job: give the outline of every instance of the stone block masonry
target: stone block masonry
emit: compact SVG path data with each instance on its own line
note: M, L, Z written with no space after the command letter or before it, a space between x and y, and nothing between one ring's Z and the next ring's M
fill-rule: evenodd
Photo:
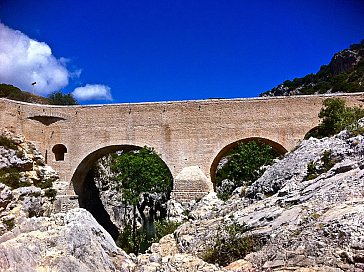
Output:
M61 180L69 184L67 194L74 195L82 189L85 176L95 160L108 153L123 149L133 149L145 146L153 147L169 168L174 178L174 188L172 196L178 200L187 200L201 197L206 193L213 190L213 183L217 165L221 157L232 147L240 141L252 139L260 139L283 153L292 149L302 140L305 134L319 123L318 114L322 106L323 100L331 96L325 95L316 95L312 96L301 96L243 99L218 99L191 101L75 106L63 106L39 105L0 99L0 126L25 136L27 140L32 141L45 157L47 163L59 173ZM347 101L348 105L363 105L364 93L349 94L335 95Z

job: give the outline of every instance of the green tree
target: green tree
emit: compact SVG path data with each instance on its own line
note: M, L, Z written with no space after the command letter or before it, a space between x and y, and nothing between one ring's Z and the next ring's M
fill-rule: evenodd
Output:
M347 107L345 101L339 98L329 98L323 101L324 106L321 110L318 116L322 119L317 129L313 131L308 133L305 138L313 137L320 138L334 135L345 129L352 129L355 127L355 123L361 118L364 117L364 110L358 107Z
M146 206L146 202L141 199L149 199L144 195L156 193L162 193L170 191L172 187L172 176L168 168L153 149L146 147L144 147L137 151L126 152L116 157L111 169L118 174L114 177L118 183L117 188L122 194L123 200L127 204L133 206L133 220L131 234L132 232L132 243L134 248L133 252L137 254L139 250L139 245L137 240L136 217L136 209L138 209L140 215L142 216L143 224L144 225L145 220L143 212ZM153 210L149 212L153 214Z
M243 143L240 143L228 153L226 157L227 161L216 173L216 182L218 194L219 197L225 200L229 197L234 189L240 186L249 185L260 177L265 171L262 166L271 164L274 158L278 157L280 155L269 145L265 144L258 140L255 140ZM229 180L233 184L228 188L223 188L220 191L219 188L222 184L224 180Z
M48 97L49 103L53 105L77 105L79 104L72 94L64 94L60 91L56 91L58 92L52 92Z

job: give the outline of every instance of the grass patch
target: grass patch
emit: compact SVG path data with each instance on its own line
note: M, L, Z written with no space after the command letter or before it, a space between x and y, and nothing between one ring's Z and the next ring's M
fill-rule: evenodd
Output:
M232 224L234 225L226 226L224 230L228 234L223 236L221 231L218 231L215 240L214 246L207 248L206 252L202 257L203 260L209 263L216 263L221 266L225 266L236 260L244 258L248 254L255 251L259 250L264 244L262 238L257 236L242 236L247 230L246 225Z
M306 176L303 180L310 180L314 179L320 175L329 171L335 164L339 162L338 158L335 158L332 154L331 150L325 150L319 162L310 161L307 166L307 172Z
M3 221L3 222L7 229L9 231L13 229L15 225L14 218L6 220Z

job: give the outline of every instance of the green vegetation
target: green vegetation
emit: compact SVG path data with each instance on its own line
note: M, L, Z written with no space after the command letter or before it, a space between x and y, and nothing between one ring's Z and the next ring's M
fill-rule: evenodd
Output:
M157 242L163 237L174 232L181 224L173 221L163 220L157 220L159 221L155 221L155 229L156 231L155 236L153 239L153 243L156 242Z
M24 182L20 181L21 177L20 171L16 168L4 168L0 169L0 183L2 183L8 186L13 189L17 189L16 188L29 186L32 184L29 182Z
M360 118L364 117L364 109L357 107L347 107L344 100L337 98L329 98L323 101L324 106L319 113L319 117L321 118L321 122L317 128L313 131L309 132L305 137L306 139L312 137L321 138L334 135L345 129L347 129L354 132L358 129L356 123Z
M34 184L35 186L40 188L43 189L51 188L53 185L53 179L49 178L43 181L34 181Z
M57 190L50 188L49 188L45 190L45 196L49 198L51 201L52 202L54 201L57 194Z
M304 95L317 94L315 93L321 94L329 92L335 93L336 92L348 93L357 92L364 92L364 85L361 83L364 79L364 40L359 44L354 44L350 46L350 50L355 50L362 59L356 64L356 58L347 50L342 51L335 56L328 65L323 65L316 74L309 74L302 78L296 78L292 80L287 80L283 82L283 84L276 87L271 90L261 94L260 96L272 94L276 96L283 95L287 95L295 91L295 90Z
M10 149L17 150L17 146L16 145L12 140L7 137L3 135L0 135L0 146L3 146Z
M47 104L58 105L78 105L77 101L72 94L64 94L60 91L53 92L47 98L32 94L28 92L22 90L12 85L8 84L0 84L0 98L5 98L13 100L26 102L31 103Z
M168 234L170 234L174 232L180 224L172 221L161 220L154 221L155 230L155 234L153 237L149 237L146 230L144 228L140 228L136 230L135 237L133 235L133 228L131 224L127 224L120 233L116 243L122 249L129 254L129 253L133 253L137 254L140 253L144 253L150 247L152 243L156 243L163 237Z
M14 218L6 220L3 220L3 222L7 229L9 231L13 229L15 225Z
M50 104L57 105L78 105L78 103L76 99L74 98L72 94L64 94L60 91L59 91L51 93L48 97L48 100Z
M321 159L319 162L310 161L307 166L307 174L304 180L309 180L314 179L320 175L327 172L338 162L339 162L339 159L333 156L331 150L325 150Z
M258 140L254 140L244 143L240 143L226 155L227 162L216 172L216 184L218 197L224 200L228 199L236 188L240 186L247 186L259 178L263 174L265 170L263 166L272 164L274 159L280 155L269 145L265 144ZM231 183L227 186L224 186L223 181L228 179Z
M210 263L216 263L221 266L225 266L232 262L243 258L251 252L259 250L264 244L262 239L257 236L242 236L247 230L246 226L237 224L232 224L234 225L226 226L224 230L228 235L223 235L221 230L219 229L215 239L214 246L207 248L205 253L202 257L203 260Z
M117 183L117 190L121 192L124 202L133 207L133 221L130 230L128 225L121 234L120 241L125 242L130 241L125 244L126 250L130 250L131 246L132 252L137 254L143 247L142 242L155 237L155 233L149 230L153 227L155 213L154 207L149 211L150 217L148 221L149 225L146 224L146 219L144 214L144 210L148 203L148 195L158 193L167 193L171 191L172 187L172 176L167 167L154 150L144 146L141 150L126 152L114 157L111 168L116 175L115 179ZM142 225L141 229L137 230L136 217L136 209L142 217Z
M0 84L0 98L5 98L13 100L26 102L33 103L47 104L49 102L46 98L31 94L31 93L23 91L16 87L12 85L6 84Z

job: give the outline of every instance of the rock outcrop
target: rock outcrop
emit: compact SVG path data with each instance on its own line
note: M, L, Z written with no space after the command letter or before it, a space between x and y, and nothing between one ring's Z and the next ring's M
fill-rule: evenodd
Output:
M67 185L60 183L55 171L46 165L42 156L31 143L25 141L22 137L14 135L8 131L1 131L0 136L0 236L0 271L117 271L128 271L135 265L125 253L118 248L108 232L98 224L89 212L83 209L72 209L66 213L57 213L54 208L56 193L61 193L66 190Z
M307 267L321 271L362 271L364 264L364 163L364 137L360 135L354 137L344 130L337 136L320 140L312 138L304 141L299 147L269 168L245 193L246 197L242 198L238 195L234 196L224 204L219 204L197 220L183 224L176 232L178 247L183 253L192 253L203 256L207 249L214 246L215 239L224 235L224 226L236 224L247 226L247 231L241 235L257 237L264 245L261 249L245 256L244 260L250 263L258 271L274 269L274 271ZM329 156L333 166L312 179L308 179L307 167L309 163L316 165L318 171L322 162L323 156Z
M124 271L135 266L128 256L120 249L116 246L114 241L111 237L97 222L90 213L83 209L73 209L65 214L61 213L54 214L49 217L37 217L29 218L17 226L11 231L0 237L0 271L83 271Z
M364 40L360 43L351 45L350 48L342 50L333 56L329 64L321 66L320 70L315 74L309 74L302 78L296 78L292 80L287 80L272 89L261 94L261 96L283 96L298 95L317 94L341 92L342 93L359 92L363 92L364 73L362 68L364 63Z
M7 131L0 131L1 142L0 147L0 235L11 229L26 218L33 217L46 216L50 215L52 208L52 203L56 195L56 187L62 189L55 171L44 163L44 159L31 143L25 141L22 137L16 136Z

